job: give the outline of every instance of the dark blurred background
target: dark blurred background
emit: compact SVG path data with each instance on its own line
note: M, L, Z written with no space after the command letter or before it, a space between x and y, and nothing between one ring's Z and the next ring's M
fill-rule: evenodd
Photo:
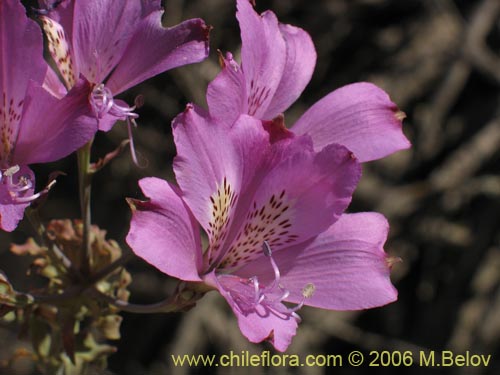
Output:
M391 225L390 237L385 248L390 255L403 258L393 269L393 281L399 291L399 301L382 308L359 312L335 312L304 308L300 312L303 320L288 353L313 354L344 354L357 349L367 354L372 350L449 350L493 355L489 367L444 369L400 368L399 373L497 374L500 370L500 110L500 0L347 0L271 1L257 0L257 10L272 9L282 22L300 26L311 34L318 53L318 62L311 82L301 97L285 115L289 126L310 106L332 90L352 82L369 80L384 88L407 115L403 129L414 146L385 159L363 165L363 177L348 211L379 211L387 217ZM93 191L93 222L103 228L128 251L124 240L128 229L130 213L124 197L141 197L136 181L149 175L173 180L171 161L175 154L170 127L171 120L189 101L205 106L206 85L219 72L216 50L231 51L238 56L240 39L233 0L166 0L165 24L172 25L189 18L200 17L212 25L210 58L205 62L166 73L130 90L124 97L130 104L139 93L144 96L145 104L140 110L139 128L134 132L137 150L148 163L147 168L139 169L132 164L128 150L96 176ZM118 352L109 359L109 372L115 374L208 373L210 369L173 369L170 353L225 354L229 351L259 353L271 345L250 345L240 333L234 317L221 297L215 294L206 296L197 307L185 314L139 315L124 313ZM53 169L64 170L68 175L59 178L43 211L44 219L79 217L74 156L60 162L34 167L41 187ZM138 303L154 302L164 298L172 282L139 259L128 263L133 279L131 300ZM30 280L23 275L28 263L9 254L9 242L19 243L34 234L26 220L14 234L0 233L0 266L20 290L30 287ZM94 148L94 159L114 149L126 136L126 127L118 125L111 132L98 134ZM13 348L28 344L16 341L13 327L0 322L0 359ZM387 373L383 368L352 368L345 365L331 370L338 374ZM288 368L238 370L284 374L301 372ZM309 367L307 373L322 374L328 370Z

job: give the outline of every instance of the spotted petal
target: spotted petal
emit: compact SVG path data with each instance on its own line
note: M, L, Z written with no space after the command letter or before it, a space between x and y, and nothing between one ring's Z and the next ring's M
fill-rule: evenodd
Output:
M318 153L306 150L294 154L277 165L261 180L253 196L253 204L245 211L246 216L240 226L239 233L225 254L220 267L234 270L262 255L262 244L266 240L275 251L288 247L292 244L302 242L321 233L337 220L348 205L361 173L359 163L345 147L338 145L330 145Z
M325 146L331 143L339 143L351 150L361 162L373 160L381 158L399 150L409 148L410 144L402 132L402 114L384 91L373 84L367 83L355 83L341 88L334 91L313 105L297 122L292 129L296 134L307 134L311 136L316 150L320 150Z
M74 59L70 46L70 42L62 25L48 17L42 15L40 18L43 29L47 37L48 50L64 81L66 88L71 88L76 82L76 78L78 75L77 67L75 66ZM57 83L50 74L46 83L50 84L52 91L58 92L61 89L57 87Z
M270 120L273 118L264 118L265 113L280 83L286 62L286 44L279 27L277 18L274 13L267 11L261 15L257 14L248 0L237 0L237 17L240 25L242 42L242 66L246 82L247 104L247 110L243 112L262 119Z
M0 73L0 86L2 93L0 99L0 161L4 161L8 158L17 137L18 127L28 83L30 79L40 83L43 81L48 67L43 58L43 40L39 26L33 21L27 18L25 14L25 9L19 1L13 0L0 1L0 65L2 69Z
M262 161L267 156L269 143L267 132L263 129L259 121L248 116L242 116L230 130L226 129L211 121L208 115L199 108L189 105L186 110L173 121L173 132L177 151L177 155L174 161L174 169L178 183L182 190L184 199L201 225L209 235L211 245L215 251L221 248L230 230L232 218L242 190L253 177Z
M383 245L386 240L389 226L386 219L378 213L360 213L356 214L345 214L326 231L308 242L280 251L274 251L273 256L281 272L281 285L291 293L287 300L298 304L303 300L302 289L308 284L313 284L315 288L313 296L305 300L306 305L328 309L343 310L354 310L371 308L384 305L397 299L397 292L390 282L390 271ZM272 282L274 274L267 259L260 259L238 271L238 275L244 277L257 276L262 283Z
M201 281L198 275L201 268L201 249L200 238L197 223L180 197L179 189L160 179L154 178L144 178L139 183L144 193L150 200L146 202L130 200L133 215L130 230L127 236L127 242L136 254L166 274L188 281Z

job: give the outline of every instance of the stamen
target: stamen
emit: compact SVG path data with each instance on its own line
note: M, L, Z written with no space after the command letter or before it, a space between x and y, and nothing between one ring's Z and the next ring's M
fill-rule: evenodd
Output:
M293 318L300 322L301 318L296 312L304 306L306 299L311 297L315 290L314 284L310 283L304 286L302 290L302 300L296 305L291 307L285 302L289 297L291 292L280 284L280 280L281 274L277 264L272 255L272 251L268 242L264 241L262 247L264 255L270 260L274 274L274 280L267 286L260 283L257 276L253 276L249 278L242 278L236 275L224 274L219 274L220 281L225 280L223 284L226 290L231 297L237 310L245 315L250 313L263 314L267 314L271 313L283 320L287 320Z
M278 267L272 256L272 251L268 242L264 240L263 245L263 251L265 256L269 258L275 275L275 278L273 283L270 287L271 289L278 285L279 285L280 279L280 272Z
M141 168L147 167L147 162L145 165L141 165L138 160L137 154L135 148L132 130L132 127L137 127L137 123L135 120L140 116L133 111L144 104L142 96L135 97L135 105L131 107L118 105L114 100L111 90L101 83L95 86L90 96L90 101L93 111L100 120L105 114L109 114L122 120L125 120L127 124L127 128L130 145L131 156L134 164Z
M0 183L4 183L6 186L12 201L15 204L22 204L29 203L37 199L43 195L48 193L51 188L52 188L56 181L52 180L43 190L35 194L29 195L24 195L28 190L32 189L34 185L32 180L27 176L20 176L17 182L14 181L14 176L20 171L20 167L17 165L7 169L2 173L0 170Z
M135 165L140 168L145 168L147 165L147 163L141 165L138 160L133 137L132 126L137 128L137 124L134 118L128 117L127 118L127 128L129 140L129 145L131 153L132 160Z

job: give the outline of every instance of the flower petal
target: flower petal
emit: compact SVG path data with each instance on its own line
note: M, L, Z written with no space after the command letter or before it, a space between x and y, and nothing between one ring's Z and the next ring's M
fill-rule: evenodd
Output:
M286 43L286 62L279 85L263 117L266 119L271 119L284 112L289 106L295 102L311 79L316 63L316 52L311 38L308 33L301 29L292 25L280 24L279 26Z
M170 69L181 66L201 61L207 57L209 49L208 42L209 27L200 19L192 19L170 28L164 28L161 23L161 17L164 11L155 11L140 22L122 57L107 83L108 87L115 95L145 80Z
M208 234L211 248L215 253L222 248L227 237L231 237L231 231L233 218L242 190L250 183L263 160L267 157L269 150L269 137L259 121L249 116L242 116L230 130L212 122L210 118L199 108L189 105L184 112L173 121L173 132L177 151L177 155L174 161L174 169L178 183L183 192L183 198L201 225Z
M311 136L316 150L320 150L325 146L331 143L339 143L351 150L361 162L364 162L381 158L399 150L409 148L410 144L403 133L401 119L402 113L383 90L370 83L355 83L341 88L334 91L316 103L297 121L292 130L297 134L307 134Z
M11 0L0 1L0 26L1 38L0 40L2 64L2 74L0 74L0 82L4 95L3 102L13 99L15 103L21 101L24 97L29 80L33 80L39 83L43 81L46 71L48 67L43 58L43 41L41 32L39 27L33 20L26 18L25 9L21 3L22 2Z
M237 0L237 18L240 24L242 43L241 57L243 70L245 74L248 109L247 113L260 119L271 120L272 118L265 118L264 115L282 78L287 56L285 41L280 31L275 13L268 11L259 16L248 0Z
M217 288L221 294L226 300L237 317L240 330L245 337L252 343L258 343L265 340L270 342L274 346L276 350L283 352L287 349L296 333L298 324L296 319L289 315L286 319L265 307L259 304L255 309L242 309L241 304L248 298L248 294L252 290L246 291L241 289L241 284L239 289L231 288L235 285L224 281L230 281L230 278L218 280L214 273L205 276L204 279L208 284ZM240 299L240 303L236 302Z
M10 232L16 228L20 220L23 218L25 209L29 206L29 203L20 204L13 202L6 184L2 183L0 178L0 229ZM33 182L35 181L33 172L27 166L21 166L21 167L14 177L14 182L16 183L20 176L27 176L29 180ZM26 190L25 194L29 196L34 193L34 188Z
M229 52L224 59L221 55L220 60L223 65L222 70L213 81L209 83L207 91L207 101L210 114L218 123L227 126L232 125L240 115L247 113L248 108L245 77L239 65L233 59L232 55Z
M121 58L140 21L142 13L141 1L135 0L130 1L116 0L101 0L99 1L75 1L73 18L72 39L73 54L79 73L85 76L91 83L101 83L110 73ZM139 55L133 55L133 59L138 59Z
M350 202L352 194L361 175L360 165L349 150L340 145L329 145L318 153L306 150L294 154L280 163L261 180L250 205L245 212L245 217L235 240L224 256L224 260L220 267L230 269L235 269L263 255L262 246L266 240L275 252L296 243L300 243L323 232L338 219Z
M397 292L390 280L390 270L383 247L389 228L387 221L380 213L360 213L356 214L345 214L327 230L312 240L285 250L272 253L281 273L281 285L292 293L286 300L298 304L303 300L302 289L308 284L313 284L315 288L314 295L305 300L305 304L316 307L339 310L354 310L371 308L387 304L397 299ZM273 282L274 273L267 259L260 259L237 272L242 278L246 275L257 276L262 283Z
M65 30L61 24L50 18L45 16L40 17L42 27L47 37L48 50L64 81L66 88L71 88L76 82L76 77L78 77L78 72L73 60L74 59L70 47L69 36L65 34ZM51 89L56 92L61 91L57 86ZM57 83L52 79L52 83L57 85ZM48 78L54 78L49 75Z
M49 92L54 96L58 98L64 97L68 92L65 86L61 81L59 77L55 71L51 69L47 69L46 75L43 84L43 88Z
M82 146L91 139L97 130L97 121L93 115L88 104L89 83L81 79L65 97L60 100L54 97L36 83L32 82L27 93L16 146L13 152L13 163L20 164L43 163L57 160L68 155Z
M0 99L0 161L5 161L10 158L10 154L15 144L19 128L19 123L23 108L26 91L30 79L39 83L43 81L48 67L43 58L43 41L40 29L36 23L25 16L25 7L18 1L12 0L0 1L0 55L2 70L0 74L0 88L2 92Z
M139 183L143 192L151 201L145 202L130 200L133 215L129 232L126 239L127 243L136 254L163 272L173 277L188 281L200 281L198 274L201 267L201 246L197 223L181 198L179 190L167 182L157 178L143 178Z

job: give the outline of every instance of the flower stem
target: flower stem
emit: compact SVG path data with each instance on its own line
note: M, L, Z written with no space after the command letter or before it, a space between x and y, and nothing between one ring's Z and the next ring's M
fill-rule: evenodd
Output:
M151 313L165 313L186 311L193 307L200 298L210 289L201 284L193 283L179 282L175 291L171 296L159 302L145 305L129 303L128 301L118 300L101 292L94 288L88 291L92 297L107 303L123 311L134 313L148 314Z
M92 173L90 169L90 162L91 150L93 139L77 151L78 163L79 185L79 193L81 214L83 225L82 252L81 250L80 267L81 273L85 276L90 274L90 264L91 248L90 238L91 216L91 208L90 204L91 192L91 187Z

